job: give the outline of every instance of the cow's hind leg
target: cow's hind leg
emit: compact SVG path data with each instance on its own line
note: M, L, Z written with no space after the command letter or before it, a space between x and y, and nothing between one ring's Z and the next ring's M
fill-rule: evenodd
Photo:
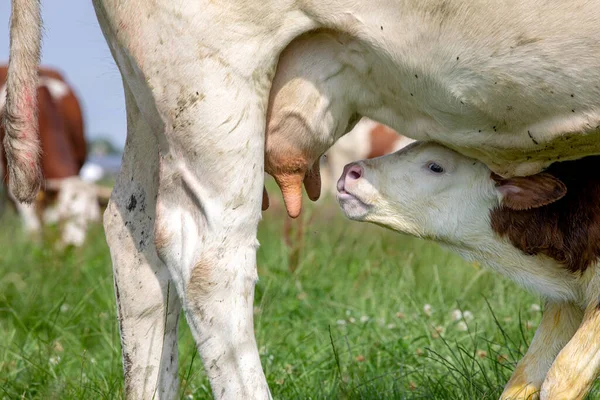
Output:
M257 226L260 218L264 175L263 161L266 91L259 95L251 82L228 73L216 65L210 79L215 82L227 82L226 72L231 83L215 90L205 90L202 97L198 98L196 89L179 88L182 97L173 126L175 130L167 128L160 158L160 176L155 237L157 249L161 258L168 266L181 298L188 323L194 336L215 396L219 399L264 399L270 396L262 368L254 336L253 319L253 304L256 272ZM208 75L209 68L202 68L203 74ZM232 93L223 95L230 88Z
M113 262L115 289L121 338L125 379L125 394L127 399L173 399L177 393L177 324L181 307L167 269L157 255L154 243L154 227L158 172L158 146L155 136L140 113L126 86L126 100L128 119L128 136L121 170L104 217L104 224Z

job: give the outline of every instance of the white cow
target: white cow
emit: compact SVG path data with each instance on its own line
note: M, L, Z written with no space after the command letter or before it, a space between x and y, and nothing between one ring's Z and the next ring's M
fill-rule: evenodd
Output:
M437 144L418 142L396 153L376 159L348 164L338 182L338 200L346 215L352 219L371 222L405 233L436 241L457 251L469 260L477 260L526 287L541 293L547 300L543 318L526 355L518 365L503 394L502 399L537 398L541 389L541 399L583 399L600 373L600 208L598 201L600 194L600 156L554 164L545 172L531 176L506 179L494 174L483 164Z
M216 398L245 399L270 397L254 338L252 304L256 278L256 241L265 168L279 181L290 216L299 215L302 181L312 199L319 196L318 172L311 167L359 115L373 118L414 139L434 139L481 160L502 175L535 173L553 161L599 153L600 83L600 1L560 1L424 0L420 1L312 0L202 0L182 2L169 0L93 0L98 19L123 78L128 119L128 134L122 169L103 219L113 262L125 375L125 390L128 398L173 398L177 391L177 320L183 306ZM39 0L12 0L10 63L5 121L7 133L5 141L12 191L19 200L31 201L39 185L34 100L40 37Z

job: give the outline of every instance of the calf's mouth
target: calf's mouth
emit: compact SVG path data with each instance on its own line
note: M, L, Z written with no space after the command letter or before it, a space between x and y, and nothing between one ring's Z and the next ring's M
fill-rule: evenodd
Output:
M337 199L340 206L348 218L355 220L363 220L368 213L372 206L365 201L360 195L360 185L365 180L364 175L365 169L361 162L355 162L345 166L342 174L337 183Z

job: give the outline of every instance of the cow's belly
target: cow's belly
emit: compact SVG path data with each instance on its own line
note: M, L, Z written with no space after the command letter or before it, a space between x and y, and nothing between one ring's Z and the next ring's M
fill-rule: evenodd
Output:
M584 115L558 117L550 120L527 124L523 127L503 131L490 129L473 129L466 126L461 129L449 129L443 124L438 122L433 118L420 118L414 121L401 121L396 124L394 119L388 120L380 119L412 139L439 142L465 155L482 161L495 172L503 176L525 176L539 172L554 162L572 160L587 156L600 154L600 116Z
M109 20L112 44L118 63L147 118L156 121L157 128L169 130L192 107L211 107L202 90L218 92L220 87L242 84L254 85L259 102L266 102L276 57L291 40L306 31L320 27L337 30L355 39L357 46L350 46L344 60L355 73L349 85L361 86L361 96L371 98L358 112L388 125L413 139L437 141L484 162L501 175L530 174L553 162L600 153L598 135L600 90L594 82L600 81L600 58L588 55L598 54L595 20L600 14L592 5L577 2L581 7L564 6L560 27L574 37L587 38L576 46L567 38L555 36L557 16L548 14L532 1L523 2L519 10L483 7L485 2L471 5L468 13L439 14L425 6L434 1L423 1L423 9L411 10L386 1L380 3L336 1L325 5L319 2L247 2L248 12L235 11L223 2L217 5L200 2L186 9L153 6L143 1L130 2L130 12L109 10L102 0L95 0L100 19ZM223 78L205 81L206 67L209 63L223 72ZM210 132L214 127L211 121L194 121L194 132ZM216 24L213 20L226 21L237 29L207 29ZM539 24L530 24L527 14L536 11ZM145 24L132 24L132 15L143 16ZM502 29L495 31L489 28L503 21ZM450 8L462 4L459 0L447 4Z
M382 60L373 61L373 70L366 68L372 77L364 76L362 82L371 82L365 85L372 95L359 113L389 125L400 133L416 140L433 140L486 163L494 171L504 176L535 174L552 163L600 154L600 84L600 57L592 60L587 67L575 72L566 65L555 69L538 65L539 61L524 54L517 67L507 64L501 71L496 68L482 69L473 74L474 65L464 65L465 72L457 73L442 58L424 59L409 69L402 60L394 60L379 71L376 64ZM528 76L520 76L521 70L536 70ZM395 70L396 80L389 82L389 73ZM370 50L365 49L368 58L377 59L376 55L369 54ZM430 52L435 54L439 51L434 48Z
M503 176L521 176L535 174L555 162L577 159L587 156L600 154L600 112L593 111L561 116L557 110L557 117L545 119L544 118L520 121L512 126L501 128L495 119L487 119L479 113L475 112L468 119L464 114L457 117L452 123L444 124L439 116L434 115L428 118L421 116L413 120L401 118L384 121L397 130L414 139L439 142L463 154L484 162L495 172ZM469 120L478 121L480 124L470 124ZM461 127L455 122L466 122Z

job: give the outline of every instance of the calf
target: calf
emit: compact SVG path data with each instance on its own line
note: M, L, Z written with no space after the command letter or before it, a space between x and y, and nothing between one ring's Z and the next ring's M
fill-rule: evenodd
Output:
M43 152L41 160L42 172L45 182L44 189L40 191L34 204L25 204L13 201L22 218L25 229L31 233L39 232L43 221L47 223L64 223L62 227L62 242L66 244L81 245L84 241L88 223L100 218L99 208L95 188L80 179L78 174L86 159L86 147L83 118L79 102L74 92L59 72L48 68L39 68L40 77L36 95L37 99L37 111L41 145ZM0 115L3 111L6 88L4 84L7 76L7 66L0 66ZM6 168L6 156L2 153L1 158L2 166ZM0 124L0 139L4 139L4 127Z
M600 263L600 176L597 172L600 162L600 156L595 156L554 164L546 171L533 176L504 179L493 173L482 163L459 154L438 144L417 142L396 153L376 159L347 164L337 185L339 202L345 214L351 219L376 223L397 231L436 241L455 250L468 259L482 262L525 287L541 293L546 299L545 314L527 353L519 363L502 396L506 399L537 397L541 389L541 399L579 399L585 396L600 371Z
M356 160L373 158L382 156L398 150L413 142L413 140L404 136L400 135L394 130L382 124L366 118L362 118L353 129L337 141L325 154L321 159L320 172L321 170L321 186L334 195L336 194L336 182L345 165Z

